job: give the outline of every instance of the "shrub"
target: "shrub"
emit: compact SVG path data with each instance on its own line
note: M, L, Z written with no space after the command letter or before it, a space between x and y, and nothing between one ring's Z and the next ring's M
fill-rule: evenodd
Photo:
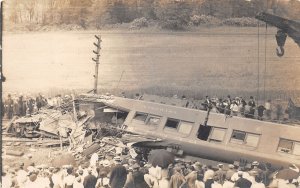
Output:
M130 25L130 28L133 29L139 29L145 27L146 27L150 24L148 24L148 20L144 17L140 18L138 18L132 21Z
M159 8L157 14L158 17L162 28L166 29L175 30L183 30L188 26L190 19L191 8L189 5L189 4L182 2L178 2L176 3L171 3L162 7L163 8Z
M252 27L257 26L257 20L253 18L245 17L241 17L243 18L229 18L222 21L223 26L224 25L233 26L248 27Z
M201 25L219 25L221 22L221 20L213 16L205 15L194 15L190 18L192 25L196 26Z

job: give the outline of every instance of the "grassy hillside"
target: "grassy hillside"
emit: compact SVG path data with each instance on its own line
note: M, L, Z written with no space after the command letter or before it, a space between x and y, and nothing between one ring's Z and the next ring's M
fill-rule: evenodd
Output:
M297 95L300 88L300 57L299 48L289 37L286 44L286 55L280 59L275 53L276 42L275 37L276 29L268 28L266 36L264 27L260 27L260 36L259 40L260 46L258 51L258 28L216 27L214 28L203 28L193 32L135 31L109 31L59 32L16 34L4 34L3 68L7 81L4 85L4 91L15 91L30 92L47 91L52 88L89 89L93 87L94 62L91 60L95 33L101 33L103 41L100 60L99 77L99 84L100 90L111 90L117 88L121 90L145 90L149 92L167 94L176 93L194 96L205 95L224 95L228 94L245 95L256 95L258 88L258 52L260 62L259 66L260 74L259 84L260 96L266 91L266 97L283 97L287 95ZM265 72L265 42L266 44L266 75ZM123 71L124 71L121 81L119 81Z

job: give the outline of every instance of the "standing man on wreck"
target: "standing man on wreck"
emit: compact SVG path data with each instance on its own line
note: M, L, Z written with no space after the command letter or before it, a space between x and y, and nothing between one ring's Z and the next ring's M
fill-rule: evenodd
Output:
M13 116L13 109L14 103L13 99L12 99L10 94L8 94L8 96L7 100L6 100L4 105L5 107L5 112L8 119L11 119Z

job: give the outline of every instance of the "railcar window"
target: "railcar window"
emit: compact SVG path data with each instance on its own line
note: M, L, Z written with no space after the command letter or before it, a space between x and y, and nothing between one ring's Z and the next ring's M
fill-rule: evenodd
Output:
M253 134L248 133L247 136L245 143L245 144L249 146L256 147L258 145L259 139L259 135Z
M192 129L193 123L189 122L181 121L179 127L178 133L179 131L179 133L188 134L190 133Z
M198 136L197 134L198 139L205 141L207 141L210 134L210 132L212 128L211 126L205 125L207 126L201 125L200 126L198 132Z
M237 131L233 131L232 137L231 138L235 140L238 140L244 142L244 141L246 137L246 132Z
M257 146L259 141L260 135L246 132L234 130L231 137L230 142L233 143L240 144L248 146L255 147Z
M168 119L166 123L165 127L170 128L177 129L179 124L179 120L173 119Z
M287 153L291 153L293 145L293 142L289 140L284 139L280 139L278 147L278 151Z
M222 142L225 136L226 130L227 129L213 127L213 129L210 137L209 140L215 142Z
M155 125L159 125L160 121L160 119L161 117L149 115L146 121L146 125L150 125L150 126L152 125L157 126Z
M146 118L147 118L148 114L143 113L139 112L137 112L134 117L133 119L145 122Z
M300 155L300 143L299 142L295 142L294 144L293 153L295 155Z
M280 139L277 151L280 152L288 153L291 154L296 155L300 155L300 142L295 141L291 140L284 139Z

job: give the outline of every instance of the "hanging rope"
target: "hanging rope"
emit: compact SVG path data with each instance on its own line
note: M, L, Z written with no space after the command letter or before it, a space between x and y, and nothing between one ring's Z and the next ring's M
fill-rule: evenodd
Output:
M257 29L258 27L257 34L257 46L258 44L257 49L257 100L258 102L260 98L259 94L260 78L260 69L259 65L260 61L260 38L259 40L260 34L260 24L258 20L257 25Z

